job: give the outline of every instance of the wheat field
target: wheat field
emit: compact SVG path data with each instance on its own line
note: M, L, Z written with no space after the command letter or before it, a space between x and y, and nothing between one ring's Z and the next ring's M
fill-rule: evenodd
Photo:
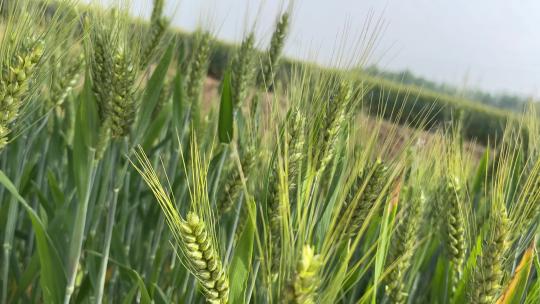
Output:
M179 39L164 13L164 0L155 0L149 21L134 20L125 1L114 8L81 5L73 1L0 1L0 237L0 303L365 303L540 303L540 264L537 241L540 209L540 127L534 107L503 128L505 133L483 145L465 138L458 112L451 123L424 130L436 113L426 111L412 118L406 128L388 121L387 97L366 95L370 87L348 70L328 69L311 65L295 66L290 74L279 73L293 15L292 5L277 15L270 42L263 46L254 32L247 32L219 79L207 78L216 38L211 31L202 27L186 39ZM391 120L410 115L402 108L393 108Z

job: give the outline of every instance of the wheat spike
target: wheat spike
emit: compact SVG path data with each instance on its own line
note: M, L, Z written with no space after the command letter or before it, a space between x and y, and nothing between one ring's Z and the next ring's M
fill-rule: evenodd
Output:
M379 158L366 172L361 174L357 177L356 181L348 195L347 201L344 207L341 211L341 217L346 218L347 214L350 214L350 220L347 225L345 235L350 238L357 234L363 225L366 219L373 208L378 198L383 195L382 191L386 182L387 167ZM360 194L359 201L354 204L354 201L358 194ZM348 208L354 208L351 210Z
M250 84L254 70L254 66L253 62L254 56L254 49L255 37L254 33L250 33L243 41L238 52L232 62L232 73L231 77L232 85L232 95L234 104L238 109L246 97L246 91Z
M294 193L297 187L297 180L301 166L304 156L305 135L304 131L306 123L305 117L299 111L295 111L295 118L293 119L293 123L290 129L289 135L288 168L288 175L289 191L294 198Z
M498 210L494 210L490 218L490 229L487 238L482 249L482 253L478 258L478 266L475 268L474 275L470 291L470 303L477 304L486 304L495 302L501 289L502 280L504 276L504 267L505 255L509 245L508 239L509 235L509 221L504 206L499 206Z
M267 198L267 208L270 230L270 235L272 247L270 251L271 253L271 262L273 271L277 271L279 264L279 260L281 256L281 227L283 207L280 197L280 174L278 166L278 162L277 160L273 162L272 171L269 176Z
M292 302L296 304L313 304L317 303L317 293L320 286L321 279L320 278L320 273L323 263L322 257L314 252L314 250L310 245L303 246L302 255L297 267L295 276L293 280L293 289L294 299Z
M34 41L27 47L23 47L19 54L15 54L8 66L2 67L2 72L0 80L0 113L2 114L0 118L0 149L4 148L8 142L8 136L10 132L10 124L16 120L22 107L29 89L29 83L42 56L44 51L44 43L41 41Z
M456 177L447 179L441 198L446 204L445 206L443 223L444 223L446 246L449 256L451 262L457 270L457 278L460 278L461 270L465 255L465 219L464 219L461 194L460 182Z
M188 102L191 106L191 114L192 124L197 130L200 123L200 96L204 83L207 72L208 62L209 64L211 37L209 33L206 32L197 34L194 48L192 50L192 58L190 63L188 79L186 83L186 97Z
M185 218L181 216L169 194L163 187L155 171L143 151L139 150L136 154L139 166L134 164L136 169L142 176L156 198L165 216L168 225L179 247L178 253L184 264L190 272L198 281L208 302L218 304L228 304L229 284L226 267L222 264L214 230L208 213L204 211L209 205L206 190L206 177L200 172L193 172L192 181L199 184L193 185L192 200L194 210L189 212ZM201 170L198 155L195 151L193 163L195 171ZM194 142L192 149L198 151Z
M397 304L406 303L407 295L405 282L405 274L409 268L414 246L417 240L417 233L421 215L421 209L424 204L425 198L423 193L413 193L413 189L406 188L402 191L406 192L406 199L409 201L403 202L404 209L399 220L394 234L389 261L397 263L390 273L387 282L386 291L391 302Z
M263 59L263 65L262 70L259 74L258 78L258 82L259 86L267 89L271 89L274 84L274 78L278 64L285 42L289 27L289 13L285 11L280 17L277 23L271 39L270 47L265 56L267 57Z
M159 115L163 108L169 101L172 94L172 84L170 80L166 79L163 84L158 100L152 114L152 117L156 117Z
M135 79L136 73L132 62L132 58L128 57L126 50L122 47L119 47L113 59L113 70L112 77L113 87L111 103L108 108L110 112L108 114L110 121L111 136L114 138L119 138L127 135L131 126L135 119L136 110L136 106L134 98L134 91L133 87Z
M236 199L241 191L241 188L243 184L240 172L235 168L232 173L227 179L220 197L217 204L218 208L222 213L226 213L230 211L233 207L233 203ZM241 167L245 180L249 177L250 173L255 161L256 156L255 154L255 150L253 147L249 147L242 155L241 163Z
M220 259L219 255L210 238L204 223L195 213L191 212L187 214L187 219L182 221L180 225L181 231L181 237L187 250L185 253L196 272L195 274L199 280L207 299L211 303L219 303L224 304L228 302L228 297L229 289L228 280Z
M110 101L113 84L112 81L112 68L113 64L112 57L109 46L110 42L109 36L104 28L97 26L97 28L91 32L92 51L92 55L88 64L91 67L92 87L97 103L99 117L102 124L105 122Z
M328 112L326 115L326 121L324 127L324 132L321 151L323 151L317 175L321 175L330 163L333 158L334 160L336 145L337 141L346 121L346 111L352 97L352 91L349 82L343 80L339 85L338 92L334 98L331 98L328 108Z
M150 23L150 29L146 39L147 42L143 50L140 68L144 69L150 62L154 53L158 46L161 40L165 34L169 24L169 20L163 17L164 0L154 0L154 4L151 16Z
M52 87L50 100L52 105L61 105L66 99L72 91L79 81L81 77L81 71L83 66L84 58L82 55L75 59L76 60L71 60L66 63L67 67L63 69L61 67L57 67L59 71L54 80Z

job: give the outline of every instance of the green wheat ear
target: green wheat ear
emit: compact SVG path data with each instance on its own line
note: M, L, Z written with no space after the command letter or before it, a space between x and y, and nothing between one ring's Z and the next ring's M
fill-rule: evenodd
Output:
M82 73L82 69L84 64L84 56L81 54L80 56L73 58L61 58L56 54L50 57L48 68L51 74L51 81L49 95L43 108L43 114L46 114L52 110L54 115L49 115L47 127L49 133L53 133L57 116L69 119L69 114L65 113L68 109L69 105L64 105L64 103L68 97L80 81Z
M444 224L446 246L450 261L457 270L457 277L459 278L462 268L466 250L465 245L465 225L466 221L463 212L464 212L460 182L456 177L449 177L442 191L440 199L444 201L444 208L443 213L445 217L441 220Z
M266 198L267 206L267 213L269 224L270 241L272 245L271 252L270 262L272 266L272 271L276 272L279 268L279 264L282 252L282 240L281 236L282 220L282 215L285 210L282 197L283 191L280 179L282 176L283 171L277 157L271 164L271 170L267 184L267 194Z
M170 80L166 78L164 81L163 86L160 92L158 100L152 114L152 117L155 118L158 116L164 107L169 101L172 95L173 88L173 84Z
M206 32L198 33L195 36L194 46L192 50L192 55L189 67L189 73L186 85L186 98L191 107L190 115L193 127L197 131L200 124L200 98L207 72L210 57L211 39L210 33Z
M126 17L119 12L113 12L113 19L118 21L108 24L99 24L105 22L104 18L111 18L110 14L93 20L90 30L88 47L91 55L89 64L92 78L92 87L97 102L98 112L101 124L100 141L97 150L102 152L106 149L109 133L112 138L120 138L129 134L130 128L135 119L137 107L135 99L135 82L137 74L138 59L133 50L137 45L137 40L128 33ZM98 158L103 153L97 153Z
M450 293L449 297L453 297L455 293L462 275L467 248L466 237L467 221L465 215L465 211L464 197L461 186L461 182L459 178L452 174L448 174L441 180L441 184L437 192L437 203L438 217L443 245L448 260L451 267L449 289Z
M229 282L226 268L222 263L215 230L213 223L213 217L208 198L205 172L197 150L196 143L192 143L191 173L191 183L190 193L192 205L190 210L185 218L180 215L173 200L162 185L155 171L141 148L136 154L138 164L133 164L152 191L160 206L179 249L177 253L188 270L198 281L206 298L209 303L224 304L228 303L229 291Z
M141 63L140 67L143 69L148 66L149 63L151 63L152 57L156 51L167 30L169 24L168 20L164 18L160 18L154 22L150 25L150 30L147 39L147 44L143 50Z
M80 80L84 63L84 56L80 56L71 60L65 60L65 62L61 62L55 63L53 62L56 66L53 71L56 72L54 76L50 96L50 100L51 106L59 105L63 104L66 99ZM65 64L65 67L61 67L61 65Z
M416 193L409 187L403 189L405 193L405 200L400 205L404 205L402 215L398 220L392 243L389 261L396 264L392 271L391 271L387 280L386 292L392 303L406 303L407 298L406 281L406 273L409 269L415 244L418 238L417 234L423 207L425 202L425 197L422 192Z
M294 200L294 193L297 188L297 181L305 156L305 148L306 138L305 134L306 120L304 113L297 110L294 113L294 117L292 125L289 130L288 149L289 149L288 154L288 174L289 192Z
M276 26L271 39L270 47L262 61L263 64L261 72L259 74L257 82L260 87L263 87L268 90L272 88L274 84L274 79L276 71L278 67L279 60L282 53L289 28L289 18L290 16L288 12L286 12L281 15L276 24Z
M217 202L217 206L218 210L222 213L226 213L230 211L234 205L233 204L240 193L243 183L241 174L235 167L233 171L227 179L219 198ZM241 166L242 171L245 179L249 177L256 159L256 153L254 147L250 146L246 150L242 155L240 160Z
M303 152L305 142L304 133L305 119L299 111L294 110L287 136L287 144L289 148L287 160L288 164L288 168L287 172L288 178L288 189L289 193L293 193L297 187L297 180L302 161L304 157ZM270 229L272 243L274 247L272 251L273 268L277 266L277 262L281 251L280 228L281 224L280 197L280 184L279 179L280 170L277 158L273 163L271 172L268 183L268 194L267 198Z
M116 52L113 58L113 80L112 78L113 87L111 103L109 106L109 114L111 134L113 138L120 138L129 134L130 128L135 119L136 111L136 105L134 97L134 84L136 75L136 71L133 64L132 65L133 60L125 50L123 47L119 47Z
M141 57L141 63L140 68L143 69L149 64L156 50L167 30L169 24L169 20L163 16L164 0L154 0L154 4L151 16L149 33L147 34L146 41L147 41L143 49Z
M8 142L8 136L10 132L10 124L16 120L22 107L29 88L31 78L35 72L37 66L44 52L44 43L38 40L34 40L27 46L23 47L15 54L7 65L2 68L0 79L0 149L4 148Z
M108 45L110 44L110 35L106 32L108 30L97 24L90 34L90 38L91 56L87 57L90 61L86 64L90 67L92 82L92 87L97 103L99 117L103 125L106 119L106 114L112 90L112 57L110 49ZM87 18L86 22L88 27L89 22Z
M334 158L336 151L336 146L340 133L343 129L346 122L347 110L352 98L352 93L351 84L347 81L344 80L339 83L337 93L329 101L328 108L328 112L326 113L323 133L320 165L317 173L318 175L322 174L327 167Z
M303 247L301 257L296 268L294 276L289 285L286 295L285 303L304 304L313 304L318 303L318 293L321 283L321 271L323 264L323 259L321 255L315 253L314 249L311 246L307 245Z
M354 237L362 227L369 214L375 205L380 196L386 182L388 167L379 159L369 167L365 172L360 174L356 179L355 183L347 196L347 201L340 213L340 217L345 218L349 216L350 220L345 232L345 235L349 238ZM359 199L356 198L360 195Z
M221 263L220 257L204 222L194 213L190 212L187 216L187 219L181 222L180 227L181 231L180 235L187 249L185 253L196 272L195 276L199 279L207 299L211 303L228 303L229 286L225 271Z
M255 49L254 51L255 36L253 32L244 38L244 39L237 53L232 62L232 69L231 82L233 102L236 108L240 107L245 99L247 90L250 86L254 72L254 61Z
M490 217L489 230L483 246L481 255L477 258L479 259L474 271L474 275L470 289L470 303L477 304L483 304L494 303L499 295L504 274L504 269L505 255L509 247L509 220L504 206L501 205L493 210Z

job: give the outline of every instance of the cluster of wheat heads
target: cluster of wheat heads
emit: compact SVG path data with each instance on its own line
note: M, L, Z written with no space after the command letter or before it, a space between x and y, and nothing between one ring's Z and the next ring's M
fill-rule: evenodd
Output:
M228 63L216 97L204 93L215 45L211 30L200 29L189 38L174 33L164 12L165 1L155 0L149 23L130 17L125 1L113 7L77 6L70 1L1 1L0 99L0 303L372 303L539 303L540 297L539 264L536 241L540 208L540 150L538 114L532 107L518 128L512 125L495 145L484 147L465 141L460 123L425 132L414 129L430 120L432 112L413 119L419 123L403 128L368 113L378 112L365 106L378 103L383 110L390 97L365 95L369 88L348 71L298 65L289 73L280 73L280 62L293 12L286 10L278 16L266 48L252 30L248 31ZM404 109L392 109L398 121Z

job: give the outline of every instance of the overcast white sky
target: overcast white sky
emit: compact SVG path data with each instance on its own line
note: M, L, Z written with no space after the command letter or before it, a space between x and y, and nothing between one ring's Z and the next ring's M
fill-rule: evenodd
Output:
M394 70L410 69L416 74L435 81L448 83L458 86L478 87L495 92L508 92L537 97L540 93L540 0L451 0L296 0L291 35L285 51L290 56L327 63L336 61L336 57L350 59L368 17L374 14L373 26L379 17L385 21L385 29L371 58L385 69ZM167 0L167 14L174 14L173 23L179 27L190 31L200 25L211 29L221 38L227 40L240 40L247 27L251 28L255 19L260 45L265 46L271 34L276 14L289 2L277 0ZM134 10L149 15L152 0L135 0ZM336 55L335 50L342 45L350 51L345 55Z

